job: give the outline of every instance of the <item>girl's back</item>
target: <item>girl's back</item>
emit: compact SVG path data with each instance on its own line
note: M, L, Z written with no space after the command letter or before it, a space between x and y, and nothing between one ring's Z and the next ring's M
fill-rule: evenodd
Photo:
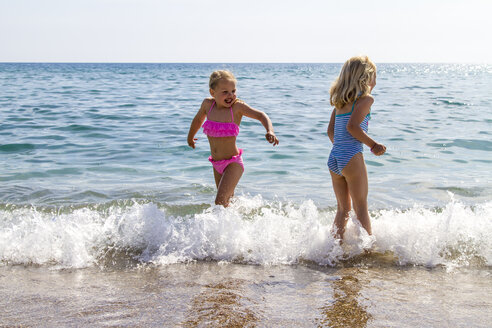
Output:
M348 143L355 144L360 144L359 151L362 151L362 144L348 131L347 127L348 125L356 104L364 101L364 99L360 98L362 99L357 99L353 102L346 105L340 110L336 109L335 123L334 128L334 147L338 147L339 145ZM363 131L367 133L368 129L368 125L370 118L370 114L367 114L360 124Z

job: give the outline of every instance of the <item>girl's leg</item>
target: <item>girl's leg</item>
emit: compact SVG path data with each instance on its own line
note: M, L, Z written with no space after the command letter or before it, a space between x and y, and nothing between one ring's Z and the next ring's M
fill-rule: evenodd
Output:
M345 228L351 207L350 203L351 203L348 186L346 181L344 177L336 174L330 171L332 179L333 188L337 199L337 211L334 222L335 228L335 237L338 239L343 239Z
M372 234L371 224L368 211L367 199L368 193L368 177L366 168L362 152L354 155L342 172L347 182L350 195L352 199L353 207L359 221L368 234Z
M215 168L213 168L214 177L217 189L218 189L222 175L215 170Z
M226 208L229 204L230 198L234 195L234 191L236 186L244 171L242 166L237 163L230 163L224 171L218 184L218 189L216 198L215 203L218 205L222 205Z

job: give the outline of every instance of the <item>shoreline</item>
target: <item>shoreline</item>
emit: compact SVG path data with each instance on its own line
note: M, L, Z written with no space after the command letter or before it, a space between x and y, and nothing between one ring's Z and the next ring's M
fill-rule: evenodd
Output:
M102 270L98 268L54 270L48 267L20 266L0 266L0 289L5 297L0 300L0 322L7 326L83 326L169 326L188 327L205 326L314 327L371 327L462 326L484 327L492 321L492 313L486 310L492 306L492 268L457 269L450 272L443 268L405 267L347 267L335 268L315 266L267 266L232 264L217 262L196 262L192 263L119 270Z

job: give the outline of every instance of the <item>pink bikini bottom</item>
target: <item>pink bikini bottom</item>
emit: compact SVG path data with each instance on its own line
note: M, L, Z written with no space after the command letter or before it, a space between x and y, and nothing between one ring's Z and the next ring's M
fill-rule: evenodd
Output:
M209 160L212 164L215 170L220 174L222 174L229 164L234 163L238 163L243 169L244 171L244 166L242 158L243 149L239 149L239 154L234 156L233 156L229 159L214 161L210 155Z

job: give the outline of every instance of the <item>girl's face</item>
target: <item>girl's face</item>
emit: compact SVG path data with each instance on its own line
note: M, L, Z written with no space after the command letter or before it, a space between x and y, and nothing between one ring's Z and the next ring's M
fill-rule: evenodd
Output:
M231 107L236 99L236 85L235 81L226 79L221 79L216 85L215 89L210 89L210 93L216 102L218 106L225 107Z
M376 74L375 72L374 77L370 83L369 82L368 87L369 85L371 92L373 89L376 85Z

